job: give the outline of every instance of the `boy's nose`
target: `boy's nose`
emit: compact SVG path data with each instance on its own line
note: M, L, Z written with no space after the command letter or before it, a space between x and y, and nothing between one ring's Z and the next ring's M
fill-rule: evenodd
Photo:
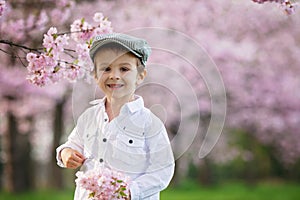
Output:
M109 77L111 80L119 80L120 79L120 75L117 70L112 70Z

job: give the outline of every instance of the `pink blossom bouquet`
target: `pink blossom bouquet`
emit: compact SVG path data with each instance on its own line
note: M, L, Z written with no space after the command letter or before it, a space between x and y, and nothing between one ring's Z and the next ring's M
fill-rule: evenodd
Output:
M80 171L76 173L77 178L75 181L77 186L78 186L90 192L88 198L94 200L113 200L118 199L129 200L129 177L121 173L107 168L98 167L93 169L86 172Z

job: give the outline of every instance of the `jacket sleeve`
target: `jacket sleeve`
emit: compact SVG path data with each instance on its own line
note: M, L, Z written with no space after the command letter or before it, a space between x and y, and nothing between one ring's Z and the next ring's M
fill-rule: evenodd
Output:
M166 130L164 126L160 120L159 121L155 120L150 130L147 134L146 142L148 149L147 158L148 156L148 166L146 171L139 177L132 181L130 188L131 196L131 200L135 200L144 199L161 191L166 188L169 184L173 176L174 172L175 164L173 154Z
M65 167L61 159L61 154L60 156L61 151L65 148L71 148L75 150L76 150L82 154L83 154L83 142L82 137L83 139L82 121L82 115L78 120L76 125L69 136L66 142L58 147L57 146L56 153L56 158L58 166L63 167Z

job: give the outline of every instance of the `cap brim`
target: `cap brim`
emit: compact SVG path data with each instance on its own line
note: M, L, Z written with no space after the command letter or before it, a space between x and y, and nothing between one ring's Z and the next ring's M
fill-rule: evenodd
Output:
M91 48L89 53L92 60L94 60L94 57L98 50L104 45L111 43L116 43L122 46L139 58L142 58L142 55L139 54L126 45L121 42L115 40L109 39L101 41L96 41L97 44L96 44Z

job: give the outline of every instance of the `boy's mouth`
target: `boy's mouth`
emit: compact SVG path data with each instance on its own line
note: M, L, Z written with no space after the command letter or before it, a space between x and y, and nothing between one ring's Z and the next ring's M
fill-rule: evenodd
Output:
M108 87L113 89L117 89L122 87L124 85L122 84L107 84Z

